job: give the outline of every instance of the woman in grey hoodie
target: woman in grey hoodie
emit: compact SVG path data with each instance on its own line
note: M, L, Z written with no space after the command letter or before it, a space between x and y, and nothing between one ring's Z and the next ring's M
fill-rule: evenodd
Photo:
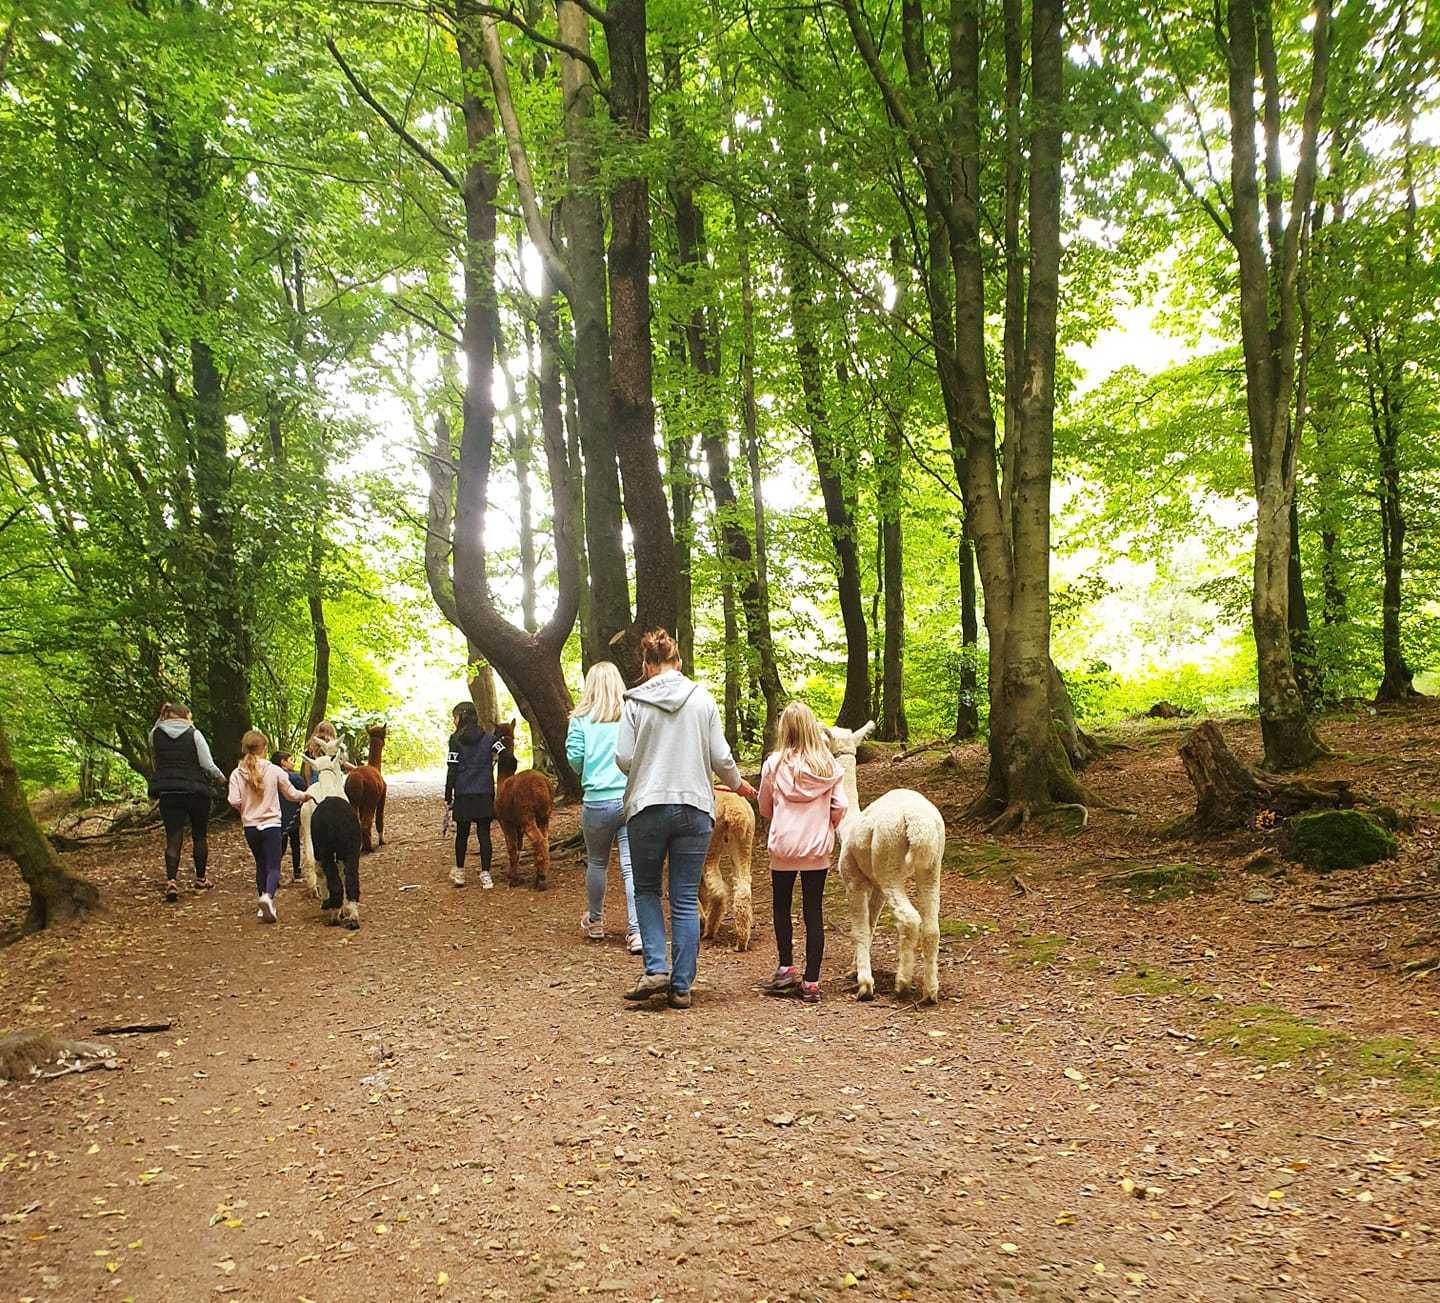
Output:
M214 762L206 737L192 724L189 709L182 704L166 702L150 735L154 766L149 784L149 795L157 801L166 833L165 856L166 881L165 900L172 904L178 899L177 880L185 826L190 826L196 890L208 890L212 885L207 876L210 778L225 784L226 776Z
M752 799L756 790L740 775L724 735L715 701L705 689L682 675L679 650L665 629L645 633L641 643L643 682L626 693L615 754L616 764L628 776L623 807L629 835L636 911L643 945L645 975L624 998L639 1001L666 994L671 1008L689 1008L697 964L700 934L698 890L714 821L715 804L712 771L732 790ZM672 952L669 956L660 885L668 857Z

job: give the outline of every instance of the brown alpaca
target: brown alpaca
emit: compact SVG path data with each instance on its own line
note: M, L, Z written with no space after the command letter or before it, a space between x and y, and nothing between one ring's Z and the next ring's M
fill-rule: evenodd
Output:
M345 794L354 808L361 825L363 851L370 852L383 842L383 827L387 785L381 771L383 747L386 735L386 725L380 724L369 727L369 751L367 764L353 768L346 777L344 786ZM374 831L374 842L372 846L372 824Z
M534 769L516 773L517 763L514 752L514 720L496 727L496 736L505 746L498 763L499 772L493 814L503 830L509 858L509 886L519 885L519 862L522 843L529 841L536 870L535 889L544 891L549 865L548 829L554 802L553 786L549 777Z
M749 948L753 923L751 869L756 816L749 802L736 793L717 790L715 823L704 865L699 895L703 940L715 939L728 906L733 909L737 952ZM729 877L722 871L722 857L729 860L731 871Z

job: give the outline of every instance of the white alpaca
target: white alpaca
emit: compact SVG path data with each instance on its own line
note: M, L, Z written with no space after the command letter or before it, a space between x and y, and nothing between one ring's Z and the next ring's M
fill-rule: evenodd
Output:
M318 804L333 795L347 800L344 787L345 779L339 752L341 744L338 739L328 743L321 741L322 754L315 756L306 755L305 759L312 776L308 789L314 796L313 802L307 802L301 806L300 815L301 866L305 881L318 899L324 899L327 893L319 879L311 835L311 821Z
M920 793L909 789L890 790L861 811L856 780L856 749L874 727L873 720L854 732L836 727L825 730L829 747L841 767L849 808L839 827L840 848L839 867L846 888L855 947L858 998L866 1002L874 997L874 978L871 963L872 936L884 904L889 903L899 932L895 993L906 999L916 993L915 969L917 941L923 953L924 969L919 989L921 1004L937 1003L939 995L938 971L940 875L946 833L943 819L937 808ZM913 876L920 907L917 911L906 890Z

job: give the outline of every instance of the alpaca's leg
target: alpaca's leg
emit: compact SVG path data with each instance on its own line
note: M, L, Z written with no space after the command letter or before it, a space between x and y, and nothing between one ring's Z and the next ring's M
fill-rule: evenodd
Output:
M699 901L702 927L701 931L702 939L711 941L717 933L724 913L726 901L726 885L720 867L720 848L712 842L712 847L705 860L699 892Z
M383 845L383 828L386 793L383 787L377 802L375 814L375 840L377 846Z
M509 863L508 885L513 887L519 885L519 865L520 857L521 829L507 821L502 823L502 829L505 838Z
M852 879L846 871L847 899L849 908L852 939L855 947L857 995L862 1002L872 1000L874 996L874 978L871 960L871 947L873 923L870 884L862 879ZM842 859L842 871L846 867Z
M301 806L300 817L301 869L307 886L318 900L322 898L311 832L311 825L315 806L313 802L307 802Z
M339 921L351 930L358 930L360 926L359 903L360 890L359 879L359 854L352 854L345 857L344 864L344 879L345 901L340 912Z
M357 812L360 821L362 838L361 847L363 853L371 853L373 849L372 833L374 812L371 802L367 799L357 807Z
M536 890L545 890L547 883L547 875L549 863L548 838L541 830L536 821L532 820L527 821L524 831L525 838L529 841L535 866L535 881L534 885Z
M751 870L753 851L753 824L739 835L735 867L735 880L732 905L735 925L737 951L746 951L749 947L753 930L753 912Z
M327 891L322 903L322 919L328 925L334 926L339 920L339 912L344 902L343 886L334 851L327 849L319 860Z
M898 952L895 991L898 999L912 998L915 993L914 969L920 930L920 915L906 894L903 885L897 884L884 889L884 893L894 915L898 934L897 945Z
M916 887L921 921L921 946L923 969L921 976L921 1002L925 1004L937 1004L939 996L938 957L940 930L939 925L940 903L940 867L938 857L934 864L917 869Z

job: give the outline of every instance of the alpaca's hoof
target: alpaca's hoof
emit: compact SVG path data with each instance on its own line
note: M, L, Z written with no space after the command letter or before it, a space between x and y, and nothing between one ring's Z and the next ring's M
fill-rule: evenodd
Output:
M340 922L339 911L335 909L322 909L322 920L325 926L335 926Z
M361 924L358 916L354 916L344 919L344 925L348 930L355 931L360 929Z
M860 1002L872 1002L875 994L873 985L861 985L857 991L857 997Z
M913 987L908 984L904 984L897 982L894 989L894 993L897 1000L904 1001L913 1001L915 997L915 991Z
M939 1001L939 997L938 993L927 993L920 999L920 1005L928 1007L938 1005Z
M354 902L347 902L340 911L340 919L348 930L358 930L360 926L358 903Z
M534 886L536 891L544 891L547 887L547 882L544 876L540 876L536 878Z
M520 886L520 879L518 874L511 873L507 877L507 886L514 888Z

